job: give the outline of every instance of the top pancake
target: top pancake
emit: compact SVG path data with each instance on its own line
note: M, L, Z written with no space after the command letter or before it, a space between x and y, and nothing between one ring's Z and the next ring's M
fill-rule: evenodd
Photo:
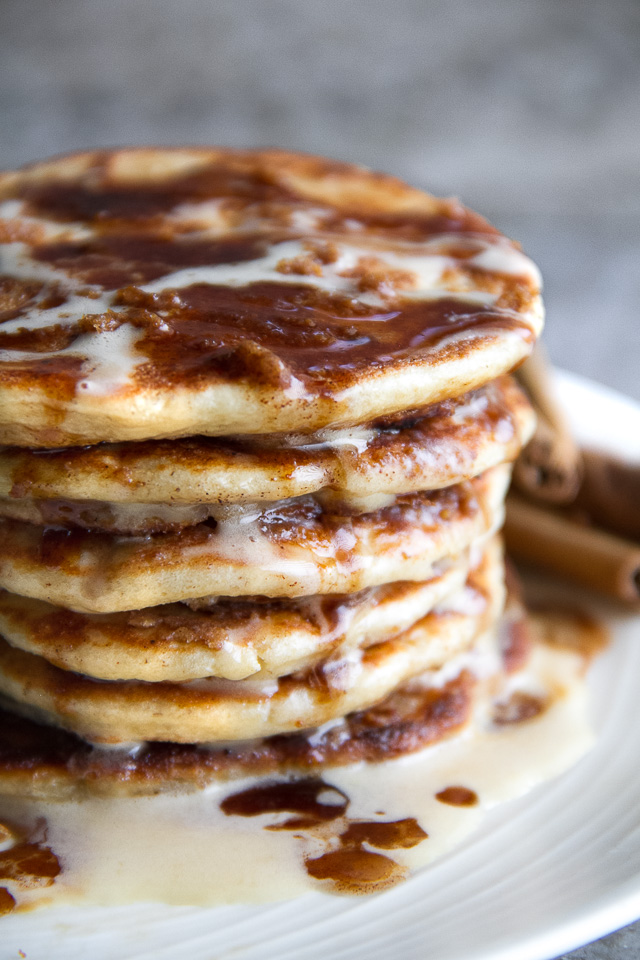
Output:
M352 166L287 152L203 149L150 149L76 154L0 177L0 443L46 447L182 436L306 432L361 422L458 396L513 368L529 353L543 322L537 270L512 242L454 200L437 200L394 179Z

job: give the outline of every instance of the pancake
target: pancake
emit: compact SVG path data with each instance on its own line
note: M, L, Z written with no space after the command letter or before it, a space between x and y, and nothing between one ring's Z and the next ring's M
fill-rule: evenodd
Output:
M346 517L305 508L304 499L277 505L272 511L258 514L238 512L238 518L213 526L203 523L174 534L161 534L154 537L122 537L82 530L48 529L17 521L0 520L0 586L12 592L86 612L130 610L214 594L220 596L307 596L320 593L348 593L397 580L424 580L434 575L434 563L459 554L475 541L498 528L502 522L504 497L511 469L502 464L469 481L443 490L399 497L392 506L368 514Z
M149 149L145 150L94 151L38 164L0 177L1 292L0 371L0 443L46 447L183 436L310 431L356 423L458 396L516 367L530 352L543 323L538 271L512 242L454 200L439 200L388 177L352 166L283 151Z
M183 681L212 676L230 680L259 679L281 676L303 669L322 658L371 645L394 636L428 613L439 602L464 585L469 567L467 554L439 576L423 582L401 582L379 586L355 594L304 598L298 600L255 598L238 599L218 598L196 602L196 610L182 603L112 614L83 614L0 590L0 632L12 646L43 657L57 667L105 680Z
M437 489L466 480L499 463L513 460L532 433L534 418L529 403L513 379L504 377L460 398L349 429L323 431L305 436L231 438L195 438L50 450L0 449L0 494L2 515L11 516L7 508L27 508L31 500L95 501L118 504L172 505L279 500L323 491L353 505L355 498Z
M169 740L185 743L226 741L273 735L318 726L374 704L388 696L396 687L424 671L443 671L442 683L459 673L469 662L464 657L476 640L471 662L482 654L491 661L495 623L504 605L504 574L500 547L495 542L480 566L470 576L464 587L394 639L375 644L367 649L316 664L310 671L266 682L205 680L177 683L112 682L98 681L56 668L42 658L18 650L0 639L0 692L37 717L74 732L92 742L114 743L141 740ZM487 639L478 640L488 630Z

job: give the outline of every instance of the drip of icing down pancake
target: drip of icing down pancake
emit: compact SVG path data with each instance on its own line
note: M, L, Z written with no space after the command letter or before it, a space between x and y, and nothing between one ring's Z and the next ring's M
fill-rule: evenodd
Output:
M50 237L43 242L8 241L1 250L2 270L12 286L0 331L0 348L7 416L21 393L37 391L43 404L39 416L31 406L2 435L11 443L22 437L43 446L47 436L67 446L73 439L108 440L179 434L243 432L250 421L254 432L317 428L431 402L461 392L509 369L528 353L541 325L538 271L511 242L451 201L438 201L357 169L343 167L340 175L356 198L359 183L379 187L380 214L364 206L346 216L337 193L328 191L324 209L304 191L328 190L330 181L298 187L273 157L257 153L240 180L226 176L223 197L218 197L220 167L204 172L194 195L192 174L161 182L107 183L109 174L91 167L78 177L32 183L30 170L4 180L14 221L86 218L77 225L89 235ZM189 197L190 213L202 202L205 221L218 198L212 233L172 219L178 197ZM264 201L259 164L276 164L269 178L279 200ZM409 217L401 190L417 205ZM241 194L232 201L227 192L234 182ZM150 196L154 214L141 215ZM137 424L127 412L133 398ZM398 216L413 228L404 234ZM227 174L236 161L227 155Z

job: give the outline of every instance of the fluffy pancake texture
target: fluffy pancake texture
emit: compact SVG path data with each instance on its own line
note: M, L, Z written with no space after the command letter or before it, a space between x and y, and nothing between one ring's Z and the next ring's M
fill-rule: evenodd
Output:
M374 763L405 755L441 741L466 728L470 719L478 681L468 672L464 673L440 687L431 687L412 680L372 709L351 714L339 723L327 725L317 731L283 735L218 747L157 741L137 744L121 750L93 745L61 728L49 726L16 713L14 707L0 706L0 793L51 800L78 799L87 796L146 796L169 790L191 791L222 780L250 775L264 776L301 774L326 767L364 761Z
M423 749L471 728L494 723L496 708L503 726L505 704L512 704L510 722L515 724L535 715L534 699L524 700L518 690L532 691L531 665L535 635L512 594L499 631L492 636L499 665L498 674L482 678L478 673L466 668L451 679L426 674L406 682L378 704L317 729L221 745L198 745L159 741L124 745L119 749L90 744L71 733L0 708L0 792L57 800L90 796L139 796L167 790L194 790L216 781L240 777L306 774L327 767L360 762L377 763ZM550 705L559 690L538 686L538 710Z
M0 178L1 297L0 364L0 442L43 447L181 436L310 431L356 423L458 396L512 369L527 356L542 325L539 273L518 247L456 201L437 199L387 177L361 168L278 151L148 149L86 153L38 164Z
M231 680L271 678L298 671L327 656L362 648L392 637L428 613L440 601L463 586L469 570L468 552L441 574L427 581L390 583L353 594L316 596L297 600L257 598L206 598L193 604L181 603L111 614L83 614L1 590L0 594L0 633L15 647L41 656L58 667L104 680L180 681L213 677Z

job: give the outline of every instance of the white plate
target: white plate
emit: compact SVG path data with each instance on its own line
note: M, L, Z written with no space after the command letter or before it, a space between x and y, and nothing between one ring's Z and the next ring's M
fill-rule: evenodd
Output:
M352 899L313 894L291 902L254 907L239 906L210 909L139 905L121 908L62 908L9 916L0 923L0 960L18 960L20 949L29 960L188 960L396 960L513 960L547 960L640 917L640 777L636 776L640 747L640 712L636 678L640 676L640 620L604 607L615 641L593 671L593 716L598 738L595 748L572 771L523 798L492 811L477 834L451 854L404 884L376 898ZM560 374L559 389L579 439L636 458L640 441L640 406L614 393L572 375Z

